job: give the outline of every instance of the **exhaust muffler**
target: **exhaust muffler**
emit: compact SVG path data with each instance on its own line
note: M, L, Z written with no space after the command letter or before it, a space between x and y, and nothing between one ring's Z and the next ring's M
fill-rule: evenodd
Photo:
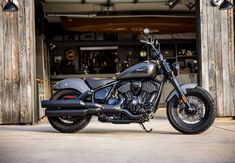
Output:
M88 102L85 102L81 100L45 100L41 102L41 106L44 108L48 108L45 111L45 115L49 117L64 116L80 116L82 117L88 115L103 113L119 113L125 115L131 119L132 119L136 120L140 118L140 115L134 115L127 110L120 107L124 100L122 99L124 98L120 98L120 101L117 105L100 104Z

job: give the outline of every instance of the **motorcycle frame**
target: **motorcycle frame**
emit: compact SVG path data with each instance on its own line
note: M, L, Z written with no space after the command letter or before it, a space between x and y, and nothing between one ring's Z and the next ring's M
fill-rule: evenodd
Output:
M104 86L101 86L93 90L86 91L86 92L81 94L76 98L83 100L89 97L91 97L91 102L95 103L95 93L100 90L104 89L111 86L111 88L108 92L107 95L104 100L105 100L105 104L107 104L108 100L111 96L115 94L116 87L119 83L123 81L127 80L129 79L124 79L126 80L116 80L111 82ZM156 108L157 105L158 107L162 92L162 91L167 80L167 77L164 75L163 79L161 80L156 79L157 74L154 79L150 80L155 83L153 84L159 85L159 87L157 91L157 96L155 100L154 99L153 108L154 108L153 110L154 114L157 110L157 106Z

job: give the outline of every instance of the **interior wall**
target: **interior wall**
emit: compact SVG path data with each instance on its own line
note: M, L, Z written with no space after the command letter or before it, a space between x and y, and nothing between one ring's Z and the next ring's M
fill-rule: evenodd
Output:
M64 54L66 50L66 49L70 48L74 48L78 51L79 51L79 47L75 46L56 46L54 49L50 50L51 60L51 66L53 65L52 63L54 63L54 57L56 56L60 56L62 59L63 60L65 59ZM78 68L79 60L77 55L76 57L72 62L72 63L75 67L75 72L77 73L79 71ZM55 75L57 74L53 74L51 75ZM51 72L54 73L56 72Z

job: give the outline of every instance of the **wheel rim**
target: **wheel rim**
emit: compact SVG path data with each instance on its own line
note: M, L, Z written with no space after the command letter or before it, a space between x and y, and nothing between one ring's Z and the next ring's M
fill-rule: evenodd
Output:
M183 108L179 105L177 107L177 115L181 121L187 124L196 124L201 122L201 121L205 116L206 112L206 108L204 102L199 98L195 96L187 96L187 98L192 108L193 109L189 111L185 111L185 109L181 109Z

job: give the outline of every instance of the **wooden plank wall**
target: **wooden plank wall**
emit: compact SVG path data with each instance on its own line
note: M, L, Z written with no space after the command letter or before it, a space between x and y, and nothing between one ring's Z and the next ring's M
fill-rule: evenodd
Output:
M3 12L0 6L0 124L20 124L34 123L33 114L35 103L35 39L34 10L34 0L19 0L19 12ZM0 0L0 4L4 4L5 0Z
M198 7L198 16L199 42L200 62L199 60L201 71L200 77L201 79L201 85L205 88L210 91L216 101L217 107L217 112L218 116L235 116L235 87L234 48L233 14L233 10L227 10L223 11L218 9L218 7L212 7L209 0L200 0Z

